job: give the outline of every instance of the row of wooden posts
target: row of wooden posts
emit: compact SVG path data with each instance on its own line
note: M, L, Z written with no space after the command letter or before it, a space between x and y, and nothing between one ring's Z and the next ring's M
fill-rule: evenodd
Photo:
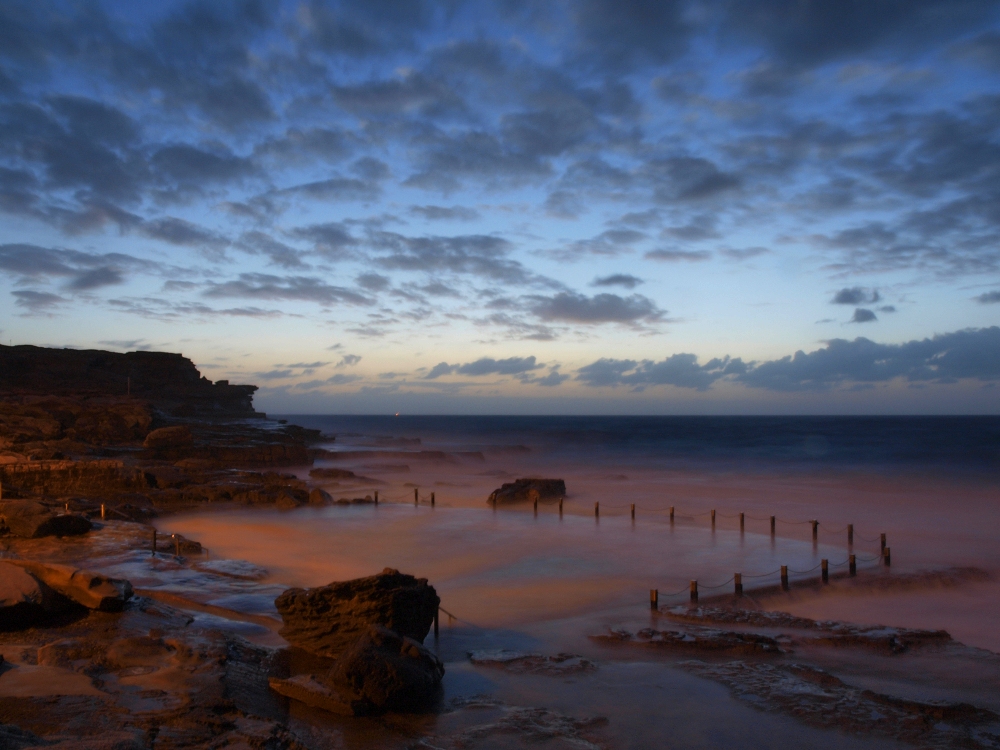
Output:
M880 559L886 567L891 566L891 549L886 544L886 534L882 533L880 541L881 545ZM782 565L780 569L780 586L783 591L788 591L790 587L788 566ZM829 584L829 559L822 559L820 566L821 572L820 576L822 584ZM734 586L734 596L743 597L742 573L735 573L733 578ZM699 598L698 581L691 579L689 589L691 602L697 602ZM848 560L849 576L854 578L857 574L856 554L850 554ZM659 589L650 589L650 605L652 609L658 609Z

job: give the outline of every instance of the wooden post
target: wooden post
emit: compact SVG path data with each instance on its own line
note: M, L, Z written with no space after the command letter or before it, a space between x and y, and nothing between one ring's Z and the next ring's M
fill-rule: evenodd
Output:
M658 589L650 589L650 606L652 610L658 610Z
M417 506L419 501L418 488L414 488L414 502L415 506Z
M849 575L852 577L856 576L857 572L856 561L856 557L853 553L849 557Z
M775 516L770 516L770 533L772 537L775 536L776 526L776 520Z
M100 515L102 520L105 520L106 516L106 510L105 505L103 502L100 507Z
M179 557L180 555L180 541L179 537L175 534L173 534L172 537L174 539L175 547L175 555Z
M889 567L891 564L891 556L889 547L885 547L883 551L883 561L886 567Z
M154 556L157 551L157 533L156 529L153 529L152 548L152 553Z
M880 539L880 553L884 554L884 550L886 549L886 534L881 532Z
M828 559L821 559L821 575L822 583L827 584L829 583L829 578Z
M2 500L2 481L0 481L0 500Z
M599 502L595 502L595 518L599 518Z
M698 602L698 585L696 580L692 580L690 583L690 602Z
M563 498L559 498L559 514L560 518L562 518L563 512Z
M674 522L675 509L674 506L670 506L669 513L669 519L671 524L675 523Z
M742 511L739 515L739 522L740 532L743 533L745 529L745 515Z
M853 524L848 524L847 528L848 540L848 545L853 547L854 535L854 529Z
M439 608L435 609L433 625L434 625L434 636L436 640L439 635Z
M734 590L735 596L739 597L743 597L743 592L742 577L741 573L734 573Z
M711 518L711 526L714 531L716 524L716 512L713 508L710 512Z
M818 540L818 524L819 524L818 520L811 521L812 527L812 538L814 542Z
M435 494L433 491L431 494L431 506L434 507L435 505Z
M781 586L782 590L787 591L789 590L788 567L783 564L780 569L781 582Z
M631 518L634 522L635 518L635 503L631 503Z
M536 496L533 501L533 507L534 515L537 516L538 512L538 500Z
M375 490L374 493L374 504L377 505L378 505L378 490Z
M69 504L67 501L65 504L65 512L69 513Z

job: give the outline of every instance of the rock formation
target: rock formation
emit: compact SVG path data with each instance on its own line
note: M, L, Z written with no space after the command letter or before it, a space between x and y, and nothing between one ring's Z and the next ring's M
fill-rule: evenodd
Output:
M289 643L311 653L336 658L355 644L371 625L380 625L406 637L422 643L430 628L440 602L435 590L425 579L419 579L387 567L382 573L372 576L310 589L288 589L274 601L284 623L280 633Z
M521 502L552 501L565 497L566 493L565 481L561 479L521 478L512 483L505 483L499 488L491 493L488 500L489 504L509 504Z
M436 698L445 669L442 663L434 654L412 639L403 637L384 627L372 625L337 661L329 673L323 676L299 675L288 680L270 679L270 686L277 692L310 705L340 714L365 715L393 711L416 710L427 706Z
M37 538L47 536L75 536L86 533L92 528L91 521L82 515L54 512L41 503L25 500L0 501L0 534L7 533L26 538Z

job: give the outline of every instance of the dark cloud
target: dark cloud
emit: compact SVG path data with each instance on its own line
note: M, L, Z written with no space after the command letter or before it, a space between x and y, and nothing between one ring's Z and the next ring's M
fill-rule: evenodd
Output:
M878 308L879 312L889 313L893 313L897 312L897 308L892 305L885 305Z
M328 378L326 382L336 385L345 385L362 379L361 375L339 373Z
M994 3L975 0L872 0L868 2L825 2L821 0L763 0L750 3L732 2L727 4L726 27L730 34L763 42L777 58L791 65L816 65L828 60L848 55L865 53L882 46L911 50L931 40L949 39L984 22L995 13Z
M431 369L423 378L429 380L436 379L444 375L455 373L471 376L500 375L523 375L544 366L537 363L534 355L526 358L515 357L498 360L491 358L484 358L465 364L449 364L443 361Z
M301 252L275 239L266 233L259 231L252 231L242 234L237 247L247 252L269 256L270 263L287 269L300 268L308 268L307 264L303 261Z
M877 321L877 316L873 311L863 308L856 308L850 322L853 323L860 323L873 322Z
M645 253L644 257L651 260L674 262L680 261L691 262L697 262L709 260L712 256L711 252L702 250L696 251L687 251L663 249L657 249Z
M38 312L47 310L58 306L68 301L56 294L32 290L18 290L10 293L15 299L15 304L20 307L26 308L31 312Z
M314 0L301 6L299 16L303 23L300 42L305 48L317 49L326 53L360 58L414 47L414 35L425 27L433 17L433 9L430 3L419 0L371 0L371 2L334 4Z
M372 301L359 293L347 288L330 285L317 277L287 276L281 277L267 274L253 273L239 274L239 279L223 282L211 282L203 295L214 298L235 297L276 300L306 301L326 305L344 303L354 305L371 305Z
M374 261L385 268L433 273L446 272L458 274L469 274L507 283L525 283L532 280L532 276L522 264L507 257L513 247L506 239L490 235L475 235L408 237L392 232L377 232L370 239L376 249L385 250L387 254L376 256Z
M739 359L714 359L700 366L695 354L675 354L661 361L601 359L578 370L576 379L590 386L630 386L639 389L655 385L670 385L704 390L719 380L725 379L750 387L778 391L823 390L855 384L885 383L899 378L912 383L932 382L948 383L964 379L994 382L1000 380L1000 327L964 330L900 344L878 344L866 338L830 340L824 347L809 353L799 351L793 356L757 363L745 363Z
M594 324L611 323L654 323L662 320L666 312L658 308L652 300L641 295L634 294L624 298L614 294L602 293L592 297L570 292L563 292L551 297L533 296L527 298L530 310L543 321L564 321L574 323Z
M699 157L684 156L650 160L643 166L642 175L653 189L654 200L661 203L669 204L709 199L738 188L742 183L742 179L737 175L722 171L712 161Z
M141 226L139 231L147 237L163 241L175 245L192 247L217 258L230 244L227 239L185 220L174 217L168 217L145 222Z
M160 176L166 178L172 183L200 188L203 184L234 182L250 176L255 173L256 169L251 161L234 155L227 149L223 147L207 150L187 144L176 144L160 148L150 158L150 164Z
M640 362L632 360L601 359L578 370L576 379L588 385L596 387L626 385L636 390L642 390L649 386L664 385L705 390L720 378L731 375L740 375L746 371L746 365L739 359L714 359L704 365L697 364L697 355L683 353L672 355L659 362L648 360Z
M350 86L332 86L331 91L334 101L342 108L352 113L369 117L396 116L414 114L425 116L440 116L460 114L465 111L465 103L458 95L439 80L433 80L418 72L408 72L398 79L388 80L378 80Z
M716 228L718 221L715 216L707 215L699 215L694 217L685 225L664 228L660 236L664 238L671 238L691 242L721 237Z
M675 0L581 0L573 6L572 13L580 36L581 54L605 69L623 70L639 64L661 64L675 59L685 53L691 29L685 11L685 3Z
M370 291L383 291L391 286L391 280L387 277L374 273L366 273L358 276L355 280L359 286Z
M833 339L824 348L808 353L799 351L793 356L758 364L739 378L745 385L779 391L822 390L848 383L870 383L885 382L898 378L913 382L949 382L957 379L1000 380L1000 327L964 330L900 344L879 344L865 338L857 338L852 341Z
M343 356L341 360L337 363L336 367L340 367L351 366L355 365L361 361L362 357L358 355L348 354Z
M526 358L515 357L498 360L490 358L482 358L473 362L458 366L455 371L460 374L478 376L491 374L514 375L531 371L542 367L543 365L537 363L534 355Z
M552 252L557 257L570 260L582 254L588 254L614 256L627 251L636 244L646 239L647 234L633 229L609 229L592 238L577 241Z
M111 285L122 284L125 280L121 273L116 269L107 266L101 267L82 273L77 276L69 283L68 288L77 291L83 291Z
M283 195L300 195L314 200L329 201L374 201L381 193L381 187L375 182L362 179L337 176L322 180L305 183L282 189L276 194Z
M853 305L878 302L881 298L877 290L860 287L849 287L837 291L831 301L832 304Z
M742 261L763 255L771 252L768 248L757 246L756 247L740 248L724 248L720 250L721 254L734 260Z
M322 223L292 230L291 235L297 238L307 240L313 243L314 251L329 259L333 260L346 258L350 256L350 249L358 245L359 241L354 237L343 223L335 222Z
M597 278L592 282L592 286L621 286L628 289L632 289L645 282L643 280L630 274L623 274L619 273Z
M972 61L990 71L1000 71L1000 31L989 31L956 45L952 50L954 56Z
M413 206L408 210L412 214L418 215L428 220L445 220L472 221L480 218L480 214L475 210L470 208L459 206L445 207L430 205L423 206Z
M118 253L93 254L72 250L49 248L28 244L0 244L0 270L18 278L23 282L57 278L68 278L67 289L82 291L124 282L126 272L159 272L163 269L157 264L127 255Z
M544 387L556 387L572 377L566 374L560 373L558 368L553 367L547 375L540 377L533 377L529 376L521 378L522 383L537 385Z
M974 298L979 304L993 304L1000 303L1000 290L995 290L983 293Z

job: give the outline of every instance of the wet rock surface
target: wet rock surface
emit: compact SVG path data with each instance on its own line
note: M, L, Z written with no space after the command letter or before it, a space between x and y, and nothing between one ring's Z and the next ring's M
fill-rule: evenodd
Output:
M999 717L992 712L964 703L913 701L853 687L827 671L803 664L779 665L738 661L716 664L688 660L680 665L692 673L719 681L729 686L738 698L760 709L794 715L797 719L813 726L838 729L851 733L877 736L931 748L1000 748L1000 736L995 731Z
M527 653L504 649L497 650L477 650L468 652L469 660L475 665L499 668L514 674L538 674L558 676L595 671L598 667L594 662L579 655L567 653L560 653L553 655L544 655L536 653Z
M902 653L912 648L943 645L951 641L951 637L946 631L914 629L880 626L866 626L837 621L819 621L790 615L782 612L704 607L690 608L681 606L668 610L666 615L674 620L683 622L742 625L761 628L808 631L792 639L796 643L827 646L859 646L894 654Z
M10 560L8 564L22 569L47 587L70 600L89 609L107 612L117 612L122 611L133 592L130 582L123 579L112 578L71 566L22 560Z
M779 654L783 652L782 643L776 638L755 633L737 632L695 627L682 630L665 631L648 628L633 632L622 629L614 629L605 634L590 636L593 641L609 645L628 644L682 652L709 652L729 654Z
M511 483L505 483L499 488L493 491L488 498L488 503L500 505L524 502L541 502L558 500L566 496L566 488L564 480L560 479L528 478L520 478Z
M310 589L288 589L274 601L285 625L279 633L290 643L309 652L336 658L355 644L371 625L380 625L421 644L429 631L440 601L435 590L425 580L387 568L377 575Z

